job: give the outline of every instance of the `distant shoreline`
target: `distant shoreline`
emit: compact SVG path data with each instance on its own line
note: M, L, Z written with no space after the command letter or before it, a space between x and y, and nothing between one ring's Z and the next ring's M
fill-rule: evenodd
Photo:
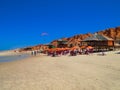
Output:
M29 54L29 52L20 52L16 50L8 50L4 51L0 51L0 56L9 56L14 55L12 56L16 55L27 54Z
M28 58L30 56L27 54L24 54L20 55L14 55L4 56L0 56L0 63L7 62L15 61L18 60L22 60Z

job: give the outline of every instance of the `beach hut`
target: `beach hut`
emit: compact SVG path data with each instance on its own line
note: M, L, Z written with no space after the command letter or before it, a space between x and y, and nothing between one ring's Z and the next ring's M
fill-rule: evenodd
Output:
M86 44L85 45L94 47L96 49L101 50L99 49L104 49L108 50L109 49L114 48L114 40L112 38L106 37L106 36L95 33L93 36L87 38L82 41L82 44Z
M53 48L55 48L55 46L51 44L45 44L43 45L50 49Z
M116 49L120 50L120 38L118 36L115 41L115 49Z
M67 41L65 40L59 39L57 42L57 47L59 48L63 48L67 47Z

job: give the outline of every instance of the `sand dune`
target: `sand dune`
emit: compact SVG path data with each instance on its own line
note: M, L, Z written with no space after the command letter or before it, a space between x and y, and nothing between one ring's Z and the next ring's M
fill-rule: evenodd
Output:
M48 57L40 55L40 56L28 58L28 59L17 61L4 63L0 63L0 90L120 90L120 54L115 54L115 52L110 52L105 56L99 56L95 54L93 55L87 55L89 56L84 55L69 57L71 56L52 57Z

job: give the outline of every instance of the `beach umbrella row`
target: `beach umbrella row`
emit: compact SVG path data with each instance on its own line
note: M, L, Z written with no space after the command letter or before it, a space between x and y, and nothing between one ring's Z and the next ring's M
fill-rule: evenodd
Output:
M75 46L71 48L57 48L45 49L45 51L51 51L49 52L54 51L60 51L69 50L82 49L93 49L95 47L89 46L84 46L78 47L80 46Z

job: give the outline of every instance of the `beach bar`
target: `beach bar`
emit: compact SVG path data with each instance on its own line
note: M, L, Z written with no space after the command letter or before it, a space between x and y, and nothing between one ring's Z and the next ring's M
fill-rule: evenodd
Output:
M60 48L65 48L69 45L67 45L67 41L65 40L59 39L57 42L57 47Z
M102 50L113 50L114 48L114 40L112 38L106 37L106 36L95 33L94 35L93 33L93 36L87 38L82 41L82 45L91 46L92 46L96 49L94 50L99 50L97 51Z

